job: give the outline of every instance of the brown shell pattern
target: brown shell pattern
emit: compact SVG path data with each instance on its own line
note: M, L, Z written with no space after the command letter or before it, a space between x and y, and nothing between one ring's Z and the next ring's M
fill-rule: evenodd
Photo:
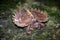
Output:
M48 16L42 11L38 10L40 9L36 9L30 8L32 9L24 9L20 10L16 9L16 10L12 16L13 21L17 26L24 27L30 25L33 21L44 22L48 20Z

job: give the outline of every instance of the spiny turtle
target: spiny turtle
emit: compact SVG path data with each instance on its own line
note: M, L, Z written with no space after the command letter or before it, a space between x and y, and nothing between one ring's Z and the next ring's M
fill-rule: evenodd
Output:
M15 24L20 27L26 27L26 31L27 33L31 33L30 30L32 30L37 27L38 29L38 26L45 26L44 22L48 21L48 17L44 12L40 10L35 8L36 9L33 8L29 9L23 8L22 10L16 9L16 10L12 16L12 19Z

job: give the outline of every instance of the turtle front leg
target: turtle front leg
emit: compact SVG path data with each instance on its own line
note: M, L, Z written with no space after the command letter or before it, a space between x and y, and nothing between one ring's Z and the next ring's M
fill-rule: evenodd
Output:
M26 32L27 34L31 34L31 31L34 30L33 25L33 24L30 25L26 27Z
M31 34L30 27L30 25L26 27L26 32L27 34Z

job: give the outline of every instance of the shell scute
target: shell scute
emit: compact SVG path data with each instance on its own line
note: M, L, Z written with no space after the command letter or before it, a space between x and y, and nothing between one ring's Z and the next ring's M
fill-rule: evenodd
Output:
M14 13L13 18L12 16L13 21L17 26L24 27L30 25L32 22L37 20L39 22L44 22L48 20L48 18L46 14L42 11L38 9L34 9L32 8L30 9L25 9L19 10L17 9Z

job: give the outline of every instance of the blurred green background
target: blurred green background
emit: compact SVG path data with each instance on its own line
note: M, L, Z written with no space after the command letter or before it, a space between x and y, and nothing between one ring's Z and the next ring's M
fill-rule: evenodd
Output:
M0 40L60 40L60 1L58 0L0 0ZM25 29L17 28L15 24L14 26L14 23L13 23L11 18L14 10L19 7L20 9L25 8L35 8L39 9L43 11L46 11L48 15L49 21L45 24L47 24L47 26L40 29L38 29L34 30L34 31L31 35L27 35L25 32Z

